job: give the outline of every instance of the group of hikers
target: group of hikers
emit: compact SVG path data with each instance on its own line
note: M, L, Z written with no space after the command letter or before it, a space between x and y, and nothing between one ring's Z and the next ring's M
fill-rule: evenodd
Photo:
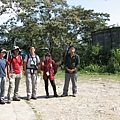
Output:
M7 61L5 58L5 56L7 52L4 48L0 48L0 104L6 104L5 99L6 81L7 77L9 81L9 84L7 94L7 103L11 103L12 99L14 101L20 101L20 99L18 95L20 81L22 77L22 75L23 73L26 77L26 86L27 100L33 99L36 100L37 98L37 94L36 96L37 90L37 81L40 75L41 75L41 71L43 71L43 78L45 87L46 97L47 98L49 98L49 93L48 86L49 80L51 84L53 89L54 95L54 97L58 97L59 96L57 93L54 75L57 73L58 67L56 63L52 58L51 54L49 52L45 53L45 54L42 60L41 61L39 57L35 52L35 47L33 46L31 46L28 48L29 52L25 57L23 60L20 54L22 52L18 46L14 46L12 50L11 51L12 55L9 56ZM68 53L66 54L64 58L65 74L65 79L64 83L63 92L61 96L62 97L68 96L68 91L70 79L71 79L72 83L72 87L73 97L76 97L77 93L77 68L79 64L79 57L75 52L76 50L74 46L72 44L68 49ZM11 98L11 94L13 90L13 86L14 88L14 94Z

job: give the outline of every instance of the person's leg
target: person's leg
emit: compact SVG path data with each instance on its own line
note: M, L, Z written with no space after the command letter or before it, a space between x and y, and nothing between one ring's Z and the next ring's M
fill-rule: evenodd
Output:
M49 97L48 86L48 79L46 80L44 80L45 88L46 93L46 97Z
M20 80L21 79L21 75L20 74L16 74L15 81L15 82L14 95L13 100L20 101L20 98L18 98L18 93Z
M15 75L13 74L11 74L9 81L8 94L7 92L8 101L12 100L11 99L11 96L10 96L12 92L14 85L15 79Z
M30 100L31 96L31 88L30 90L31 84L31 74L29 72L26 77L26 88L27 96L27 100Z
M50 80L50 82L52 86L54 93L54 97L58 97L56 90L56 87L55 80Z
M7 78L3 77L1 79L1 86L0 84L1 88L1 92L0 99L0 104L5 104L4 97L5 99L5 89L6 83L6 79Z
M68 90L70 78L70 74L69 73L65 73L65 80L63 90L63 94L60 96L64 96L63 97L68 95Z
M77 93L77 74L75 73L76 74L71 74L72 87L73 95L74 97Z
M37 91L37 74L32 74L32 99L37 99L36 95Z

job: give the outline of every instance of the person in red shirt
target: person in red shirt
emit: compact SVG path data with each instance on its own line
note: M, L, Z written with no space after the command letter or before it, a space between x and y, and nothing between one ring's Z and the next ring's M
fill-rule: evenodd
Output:
M13 100L16 101L20 101L20 98L18 96L19 84L22 77L22 67L23 61L21 56L20 55L21 50L20 50L18 46L14 46L14 48L10 51L14 54L8 57L8 76L9 80L8 95L7 93L8 99L8 103L11 103L11 98L10 94L11 94L13 86L14 84L14 93Z
M54 77L57 72L57 66L54 60L52 60L51 55L48 51L45 55L45 56L41 64L41 69L43 72L43 77L45 85L46 97L47 98L49 98L48 85L48 79L49 79L51 84L53 88L54 93L54 97L58 97L56 90L56 86L55 82Z

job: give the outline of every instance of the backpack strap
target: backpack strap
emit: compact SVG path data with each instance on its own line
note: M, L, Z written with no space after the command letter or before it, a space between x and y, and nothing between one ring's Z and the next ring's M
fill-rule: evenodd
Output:
M38 70L37 61L38 63L38 58L36 54L35 53L36 64L35 66L34 64L34 68L29 68L26 63L26 69L29 69L31 74L34 74L34 71L37 70ZM27 56L27 64L30 57L31 59L32 57L32 60L34 63L35 64L35 61L34 61L32 56L29 54Z
M28 62L29 57L30 59L30 54L28 54L27 57L27 64ZM37 55L35 53L36 62L37 64L38 60Z
M10 64L12 64L13 60L13 55L11 55L11 59Z
M10 68L10 72L12 69L12 65L13 59L13 55L11 55L10 58L10 66L9 64Z

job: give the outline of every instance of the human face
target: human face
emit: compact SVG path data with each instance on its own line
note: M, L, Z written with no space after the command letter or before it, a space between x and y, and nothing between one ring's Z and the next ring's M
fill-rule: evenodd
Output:
M69 50L70 53L75 53L75 48L73 47L72 46Z
M50 56L47 56L45 57L47 61L48 60L50 59Z
M34 54L35 52L35 48L33 47L32 46L29 50L31 54Z
M4 58L6 54L6 52L1 52L0 55L1 58Z
M18 55L19 53L19 49L15 49L14 52L15 55Z

